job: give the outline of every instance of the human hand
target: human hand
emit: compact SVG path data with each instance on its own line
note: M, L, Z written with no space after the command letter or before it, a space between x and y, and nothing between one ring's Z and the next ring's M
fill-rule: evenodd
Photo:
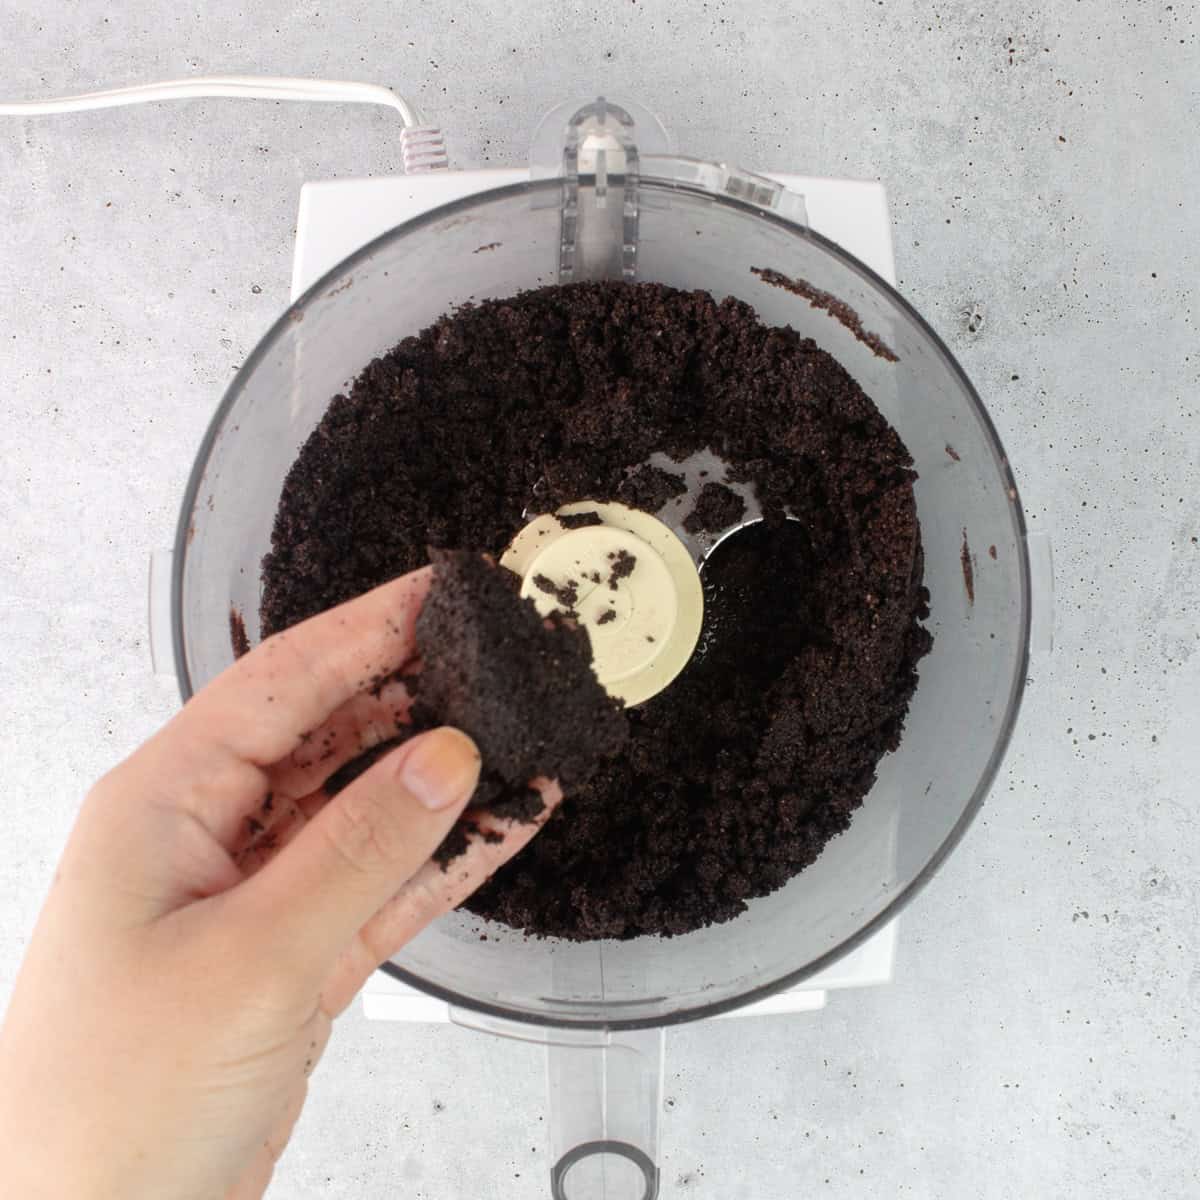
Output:
M333 771L395 735L407 717L408 693L397 681L372 694L370 683L403 667L414 655L414 623L431 581L428 569L402 578L265 641L195 696L165 728L96 785L83 805L26 955L0 1038L0 1194L28 1200L246 1200L261 1196L304 1102L308 1076L327 1042L331 1020L347 1006L369 973L436 917L459 903L534 835L538 825L512 825L481 813L475 820L499 841L478 838L444 870L429 858L466 807L479 775L479 755L468 737L449 728L423 733L387 753L330 800L321 786ZM561 797L555 784L535 780L547 803L543 822Z

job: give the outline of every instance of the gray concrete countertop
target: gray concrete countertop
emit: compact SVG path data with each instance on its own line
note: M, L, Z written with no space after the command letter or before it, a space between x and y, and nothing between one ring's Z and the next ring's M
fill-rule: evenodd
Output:
M663 1141L666 1196L786 1200L801 1196L1184 1198L1199 1195L1200 959L1200 415L1196 293L1200 29L1192 4L1054 1L1023 7L857 0L795 7L639 0L590 7L543 0L415 6L270 0L244 6L6 2L0 9L4 99L214 71L370 78L409 93L443 124L458 165L519 163L540 112L578 90L633 95L663 115L685 150L759 167L884 180L890 190L901 287L946 338L984 395L1016 467L1032 528L1052 533L1056 563L1056 651L1036 663L1016 741L981 820L903 921L895 984L832 998L826 1012L678 1029L669 1035ZM5 997L81 794L173 711L176 698L150 677L145 616L147 556L169 542L186 474L205 425L231 374L286 301L297 186L307 178L396 172L398 123L383 110L208 101L0 124L0 726L4 731L4 844L0 859L0 1001ZM547 1194L539 1052L447 1027L370 1025L355 1013L342 1022L271 1194L281 1199L488 1196L530 1200ZM737 1105L730 1107L729 1064L738 1063Z

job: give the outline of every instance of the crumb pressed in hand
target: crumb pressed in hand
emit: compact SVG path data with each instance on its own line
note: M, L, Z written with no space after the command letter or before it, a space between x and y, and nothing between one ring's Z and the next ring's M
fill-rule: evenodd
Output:
M622 748L628 731L620 703L608 696L591 669L590 641L585 631L555 616L543 620L532 600L519 597L516 576L474 552L433 551L434 581L417 621L416 636L422 664L414 699L414 721L420 724L450 724L473 737L484 761L481 782L472 803L527 820L541 814L541 795L530 790L529 781L538 777L556 779L566 788L586 781L602 761Z

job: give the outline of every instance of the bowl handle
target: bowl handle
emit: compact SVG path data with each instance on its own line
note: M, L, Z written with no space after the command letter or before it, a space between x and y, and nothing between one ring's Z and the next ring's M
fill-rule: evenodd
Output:
M159 679L175 681L176 677L172 640L171 597L171 576L173 561L173 552L169 550L157 550L151 553L148 586L148 613L149 639L153 672Z
M659 1119L662 1091L664 1035L661 1029L611 1033L605 1046L588 1048L557 1044L547 1046L547 1084L552 1165L551 1192L553 1200L656 1200L659 1193Z
M1026 538L1030 567L1032 604L1030 638L1030 648L1033 655L1050 654L1054 647L1054 573L1051 535L1043 533L1029 533Z
M662 1029L622 1031L541 1028L450 1007L451 1021L479 1031L543 1045L546 1053L548 1121L551 1159L550 1194L553 1200L658 1200L660 1183L659 1136L664 1056L664 1033Z

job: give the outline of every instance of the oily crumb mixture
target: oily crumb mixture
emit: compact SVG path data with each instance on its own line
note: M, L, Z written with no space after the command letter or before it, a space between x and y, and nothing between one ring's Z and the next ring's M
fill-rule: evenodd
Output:
M556 778L566 792L582 786L601 761L621 752L629 732L621 704L609 696L593 674L590 640L584 629L555 615L543 620L532 600L519 597L519 578L475 552L433 550L434 582L416 622L416 642L423 666L414 683L414 725L450 724L471 735L480 751L484 768L472 804L487 807L499 815L532 820L543 811L540 794L528 788L529 781L537 777Z
M335 397L286 479L263 572L262 625L270 634L426 562L428 546L501 550L532 515L578 500L629 499L641 487L644 509L680 486L648 473L647 460L660 451L677 462L707 448L729 463L731 480L752 482L765 519L722 543L705 569L706 615L699 653L668 691L627 713L628 746L571 793L532 844L468 902L472 911L528 931L580 939L681 933L738 915L748 898L772 891L816 858L827 839L844 830L872 783L878 758L898 744L919 661L931 642L919 621L928 612L911 459L898 436L845 370L807 338L762 324L746 304L652 284L582 283L462 307L367 366L347 394Z

